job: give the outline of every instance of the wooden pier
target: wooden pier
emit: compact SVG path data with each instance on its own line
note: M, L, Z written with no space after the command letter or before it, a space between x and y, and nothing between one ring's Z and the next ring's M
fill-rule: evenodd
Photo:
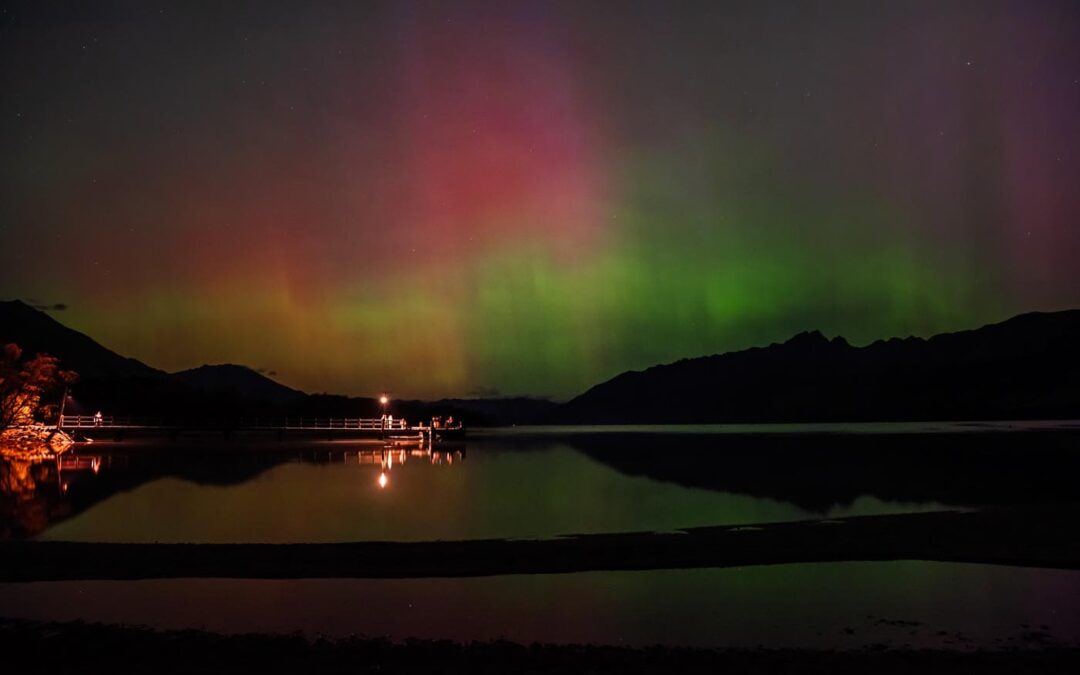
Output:
M181 434L206 433L223 434L227 439L238 433L258 433L276 435L279 439L287 436L313 436L384 439L391 438L414 438L428 441L464 437L465 429L460 423L452 426L441 425L434 421L428 424L411 425L404 419L387 416L380 418L294 417L278 418L243 418L227 420L181 420L93 415L60 415L56 428L66 433L92 438L96 436L121 440L127 436L160 435L175 437Z

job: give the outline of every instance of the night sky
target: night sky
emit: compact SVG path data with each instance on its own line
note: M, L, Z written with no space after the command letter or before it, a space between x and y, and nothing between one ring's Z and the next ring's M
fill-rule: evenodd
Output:
M0 297L68 307L52 315L117 351L170 371L218 361L248 364L306 391L407 396L530 394L567 397L626 369L777 341L812 328L863 344L878 338L969 328L1025 311L1080 307L1080 2L599 2L389 3L138 2L5 3L0 25Z

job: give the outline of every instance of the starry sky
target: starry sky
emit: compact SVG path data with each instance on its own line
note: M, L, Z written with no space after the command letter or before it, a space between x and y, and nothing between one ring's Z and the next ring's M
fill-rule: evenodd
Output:
M169 371L222 361L247 364L306 391L422 397L532 394L567 398L626 369L783 340L813 328L863 345L877 338L970 328L1024 311L1080 307L1080 3L1039 1L771 2L105 2L8 2L0 12L0 296L53 307L53 316L118 351Z

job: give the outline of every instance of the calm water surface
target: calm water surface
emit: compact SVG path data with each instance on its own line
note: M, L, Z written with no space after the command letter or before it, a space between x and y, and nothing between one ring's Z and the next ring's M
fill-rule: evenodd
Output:
M466 444L434 447L317 440L169 443L96 443L47 462L0 461L0 520L3 538L116 542L312 542L547 537L561 534L675 529L698 526L1022 504L1075 502L1080 452L1071 425L1001 425L843 425L831 427L524 429L475 434ZM786 565L745 568L401 580L282 580L193 579L0 584L0 615L40 619L77 619L231 631L304 631L311 634L565 642L642 645L859 647L874 643L955 648L1032 646L1080 640L1080 572L901 561Z
M778 454L775 466L750 467L713 461L725 452L724 443L689 447L679 434L643 442L616 441L612 448L604 435L599 445L561 439L557 433L488 434L465 445L439 448L346 441L279 444L274 442L206 447L96 443L54 462L21 469L40 508L30 510L31 522L18 523L28 510L8 515L10 536L34 536L43 540L120 542L314 542L550 537L562 534L673 529L707 525L785 521L810 518L936 510L950 505L932 494L874 494L873 490L823 494L785 494L784 483L801 472ZM726 481L756 475L764 485L726 485Z
M212 438L193 443L94 443L47 463L0 461L1 537L104 542L315 542L547 537L567 534L627 531L664 531L690 527L920 511L1077 498L1068 476L1079 470L1075 442L1016 433L977 434L978 424L952 425L962 433L939 434L943 424L728 427L520 429L479 433L466 444L429 447L356 441L256 440L228 443Z
M164 580L129 582L58 582L0 585L0 615L46 620L83 620L234 632L305 632L310 635L483 640L502 638L525 642L704 646L854 648L875 644L954 649L1024 647L1080 642L1080 572L921 562L781 565L751 568L589 573L456 579L375 580Z

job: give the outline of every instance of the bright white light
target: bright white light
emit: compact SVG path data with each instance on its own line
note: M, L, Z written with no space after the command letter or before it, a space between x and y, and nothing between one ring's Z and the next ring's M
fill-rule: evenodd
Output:
M386 405L389 401L389 399L386 395L382 395L379 400L382 405Z
M381 473L378 479L378 483L380 488L385 488L388 483L388 478L386 473Z

